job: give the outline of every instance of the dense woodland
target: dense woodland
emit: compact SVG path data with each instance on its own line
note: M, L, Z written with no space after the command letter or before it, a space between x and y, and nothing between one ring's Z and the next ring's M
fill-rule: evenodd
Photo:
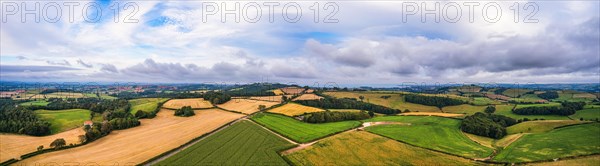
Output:
M461 100L446 97L432 96L419 95L411 94L406 94L408 95L404 95L406 103L407 102L419 104L431 106L435 106L441 109L443 107L447 106L451 106L465 104L465 102Z
M386 107L369 103L358 101L353 98L335 98L327 96L324 96L324 98L317 100L302 100L294 101L303 105L321 108L328 109L354 109L370 111L377 113L392 115L390 114L396 114L400 113L400 110Z
M533 107L517 108L512 110L513 113L521 115L561 115L566 116L575 114L577 110L581 110L585 106L585 102L561 102L561 107L555 106Z
M504 137L506 134L506 127L511 126L518 122L514 119L502 115L488 114L479 112L467 117L462 121L460 128L462 131L473 134L497 139Z
M218 92L210 91L203 94L203 96L204 100L209 101L213 104L217 105L218 104L222 104L230 100L231 98L231 96L227 94L222 93Z
M367 119L373 117L366 112L367 111L353 112L339 112L325 111L323 112L317 112L305 115L304 114L303 120L304 122L313 123L321 123L334 122L350 120L362 120Z
M15 107L16 104L11 100L0 100L0 132L9 133L16 133L37 136L41 136L50 134L50 123L37 118L34 112L24 107Z
M559 98L559 96L557 92L555 91L551 91L543 93L536 95L539 97L543 99L549 100Z

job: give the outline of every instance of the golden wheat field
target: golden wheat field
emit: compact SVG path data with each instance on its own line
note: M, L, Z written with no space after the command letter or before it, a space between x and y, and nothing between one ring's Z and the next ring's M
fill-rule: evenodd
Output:
M294 103L289 103L282 106L269 110L268 112L270 112L282 114L289 116L292 116L301 115L305 113L320 112L325 110L317 108L302 105Z
M245 114L251 114L260 110L258 108L259 106L260 105L265 105L266 109L274 105L279 104L279 102L274 102L264 101L245 99L233 99L223 104L217 106L219 107L228 110L230 110L244 113Z
M210 108L214 106L209 102L201 98L194 98L192 99L174 99L170 100L163 105L164 108L177 109L181 108L185 106L190 106L195 109L206 108Z
M315 94L303 94L293 99L292 101L303 100L318 100L324 98Z
M65 139L67 145L73 143L71 144L76 144L80 143L78 136L85 134L84 130L80 127L56 134L47 136L40 137L23 135L9 134L0 134L0 162L8 160L12 158L20 158L21 155L36 151L38 146L42 145L46 148L50 148L50 143L56 139L61 138Z
M139 164L160 154L175 148L197 137L214 130L223 125L234 120L242 117L242 114L233 113L216 109L200 110L195 110L196 115L189 117L177 117L173 115L173 110L163 109L152 119L141 119L141 126L123 130L117 130L105 137L83 146L40 155L15 163L18 165L22 164L27 165L58 163L74 163L100 165L112 165L117 164L122 165L126 164L131 165Z
M287 87L285 88L281 88L281 92L282 90L285 94L292 95L299 94L303 92L305 90L304 88L294 87Z

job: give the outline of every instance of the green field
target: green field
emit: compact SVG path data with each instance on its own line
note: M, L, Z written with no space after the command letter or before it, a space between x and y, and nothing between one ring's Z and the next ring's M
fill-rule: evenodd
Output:
M35 101L31 101L18 104L20 105L23 106L47 106L50 102L43 100L39 100Z
M481 106L494 105L501 104L501 102L494 100L491 99L486 97L475 97L470 100L470 103L477 106Z
M56 110L58 111L50 110L36 110L35 113L42 119L51 123L50 129L52 134L59 133L71 129L83 126L83 122L90 119L90 111L83 109L68 109L66 110Z
M541 120L537 121L530 121L524 122L511 126L507 128L507 133L508 135L512 134L521 133L540 133L552 130L557 127L581 123L586 123L585 121L573 120Z
M178 153L160 162L156 165L287 165L283 158L279 156L278 151L290 148L294 145L257 125L249 121L244 120L234 124L231 126L210 136Z
M276 114L264 113L255 114L251 119L289 138L298 142L308 142L328 135L350 129L362 124L358 121L350 121L336 122L316 124L306 123L297 120L290 117L285 116Z
M583 118L585 120L590 120L594 121L598 119L600 119L600 106L594 105L587 105L585 109L577 111L574 115L568 116L571 117L573 119L578 120L581 118Z
M324 139L307 148L285 156L289 160L295 165L477 165L474 161L429 150L412 146L367 132L363 131L352 131L343 133L330 137Z
M511 111L514 105L496 105L496 110L494 114L502 115L516 119L522 119L526 118L531 119L535 119L554 120L569 120L569 116L551 115L521 115L515 114ZM540 104L529 104L527 105L517 105L523 107L537 105L539 106ZM548 104L541 104L542 105L550 105Z
M370 119L369 121L392 121L397 122L410 123L410 125L400 125L396 124L384 125L379 125L365 128L368 131L391 138L417 146L433 149L471 158L481 158L489 156L492 152L492 149L481 145L471 140L460 131L459 127L461 120L431 116L388 116L386 117L378 117Z
M502 92L503 95L511 97L517 97L521 95L523 95L528 92L533 90L525 89L518 89L514 88L516 89L508 89Z
M157 108L159 102L163 102L167 100L167 98L142 98L138 99L128 100L131 105L130 112L133 114L139 110L141 110L148 113L151 112Z
M446 113L454 113L471 115L476 113L477 112L482 112L485 110L486 106L475 106L467 104L461 104L463 105L451 106L447 106L442 108L442 111Z
M524 136L507 147L498 154L493 160L497 161L516 162L521 162L552 159L564 157L597 153L600 153L600 127L600 123L591 123L566 127L553 130L545 133L531 134L524 135Z

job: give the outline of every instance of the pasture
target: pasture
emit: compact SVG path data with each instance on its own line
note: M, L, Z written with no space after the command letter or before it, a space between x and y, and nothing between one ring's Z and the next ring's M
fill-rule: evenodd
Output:
M325 110L318 108L306 106L294 103L289 103L282 106L268 110L268 112L276 113L285 115L290 116L294 116L301 115L305 113L308 113L325 111Z
M404 97L397 93L372 93L350 92L326 92L323 94L330 96L338 98L354 98L359 100L359 96L364 96L364 102L372 103L375 104L404 111L408 109L413 112L441 112L437 107L411 103L404 101ZM391 96L386 99L382 96Z
M70 163L74 162L85 163L94 163L100 165L111 165L115 163L133 165L141 163L154 157L160 154L175 148L234 120L242 117L243 115L215 109L201 110L195 110L195 116L187 117L178 117L173 115L173 110L163 109L152 119L142 119L140 126L124 130L117 130L99 140L90 143L83 146L40 155L20 161L16 164L32 165L37 164L45 165L51 163Z
M133 115L134 114L139 110L149 113L153 111L158 107L158 103L168 100L167 98L139 98L141 99L137 99L129 100L130 106L131 104L130 111Z
M448 117L462 117L466 115L462 114L446 113L432 112L410 112L406 113L402 113L398 115L407 116L431 116Z
M52 134L54 134L69 130L75 128L83 126L83 122L90 119L90 111L83 109L69 109L65 110L37 110L33 112L40 118L50 123L51 124L50 128Z
M22 103L21 103L18 105L25 106L47 106L50 102L43 100L37 100L35 101L30 101Z
M463 105L449 106L443 107L442 110L445 113L464 114L469 115L475 114L477 112L482 112L485 110L486 106L475 106L467 104L461 104Z
M582 123L588 123L584 121L574 120L540 120L538 121L529 121L516 124L507 128L507 134L526 133L540 133L552 130L557 127Z
M506 89L506 90L502 92L502 94L509 97L514 97L512 98L518 97L525 94L526 93L531 91L533 90L526 89L522 89L512 88L510 89Z
M527 118L531 120L535 119L554 120L568 120L570 119L566 116L554 115L519 115L512 112L512 108L515 106L506 104L504 105L498 105L496 106L496 110L494 114L502 115L516 119L522 119ZM537 105L541 105L539 104L528 104L528 106ZM547 104L540 104L543 105L549 105ZM523 106L525 105L520 105Z
M245 120L236 123L231 126L208 137L178 153L162 161L155 165L287 165L287 163L281 158L277 152L291 147L293 144L279 137L257 125L249 121Z
M164 104L163 103L163 108L174 109L179 109L185 106L190 106L194 109L200 109L211 108L214 106L208 101L203 100L205 99L199 98L195 98L191 99L174 99L170 100Z
M218 107L228 110L230 110L240 112L246 114L251 114L259 111L259 105L265 105L267 109L268 108L280 103L276 102L272 102L255 100L243 99L233 99L223 104L218 105Z
M358 121L350 121L336 122L316 124L306 123L286 116L275 114L263 113L259 113L254 115L251 119L262 125L295 141L304 143L305 142L309 142L322 137L356 127L360 126L362 124Z
M77 128L73 129L67 131L52 135L39 137L33 136L10 134L6 134L4 133L0 134L0 162L3 162L12 158L20 158L21 155L37 151L38 146L42 145L46 148L50 148L50 143L56 139L61 138L65 139L66 144L76 144L80 143L78 136L85 134L85 132L82 127Z
M367 120L372 122L381 121L390 121L395 122L410 123L410 125L397 125L395 124L371 126L366 128L367 131L401 141L409 144L426 148L433 149L461 156L473 158L482 158L488 156L492 153L492 149L481 145L471 140L462 133L459 128L461 120L431 116L388 116L386 117L377 117Z
M568 116L576 120L578 120L582 118L585 120L590 120L594 121L595 120L600 119L600 106L597 105L593 106L588 105L587 108L582 109L584 110L578 110L574 115Z
M596 153L600 153L600 134L600 123L593 123L589 124L586 124L564 127L547 132L534 134L526 134L500 152L493 160L498 161L517 162L521 162L552 159L571 156L591 154Z
M408 145L377 135L363 131L349 131L322 140L305 149L284 156L295 165L439 165L441 162L444 165L477 165L474 161Z

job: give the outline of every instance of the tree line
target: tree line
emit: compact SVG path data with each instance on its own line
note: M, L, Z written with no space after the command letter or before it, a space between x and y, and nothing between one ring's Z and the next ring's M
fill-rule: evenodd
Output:
M203 94L203 99L212 103L213 104L222 104L230 100L231 100L231 96L228 94L223 93L219 92L210 91Z
M461 100L447 97L431 96L420 95L410 94L406 94L408 95L404 95L406 103L407 102L424 105L431 106L435 106L441 109L443 107L447 106L451 106L465 104L465 102Z
M175 111L174 115L176 116L187 117L195 115L195 114L191 106L185 106L181 108L176 110Z
M512 112L516 114L523 115L559 115L566 116L575 114L577 110L581 110L585 106L585 102L562 102L560 107L556 106L531 107L517 108L513 109Z
M370 111L377 113L386 114L388 115L393 114L397 114L401 112L400 110L386 107L369 103L358 101L353 98L335 98L327 96L322 96L325 97L319 100L302 100L294 101L303 105L321 108L328 109L354 109Z
M468 116L461 122L460 129L465 132L477 135L482 136L498 139L504 137L506 134L506 127L511 126L518 123L516 120L505 116L478 112L473 115Z
M309 114L304 115L303 120L304 122L313 123L321 123L334 122L350 120L362 120L367 119L373 117L366 112L367 111L353 112L339 112L325 111L323 112L317 112Z

